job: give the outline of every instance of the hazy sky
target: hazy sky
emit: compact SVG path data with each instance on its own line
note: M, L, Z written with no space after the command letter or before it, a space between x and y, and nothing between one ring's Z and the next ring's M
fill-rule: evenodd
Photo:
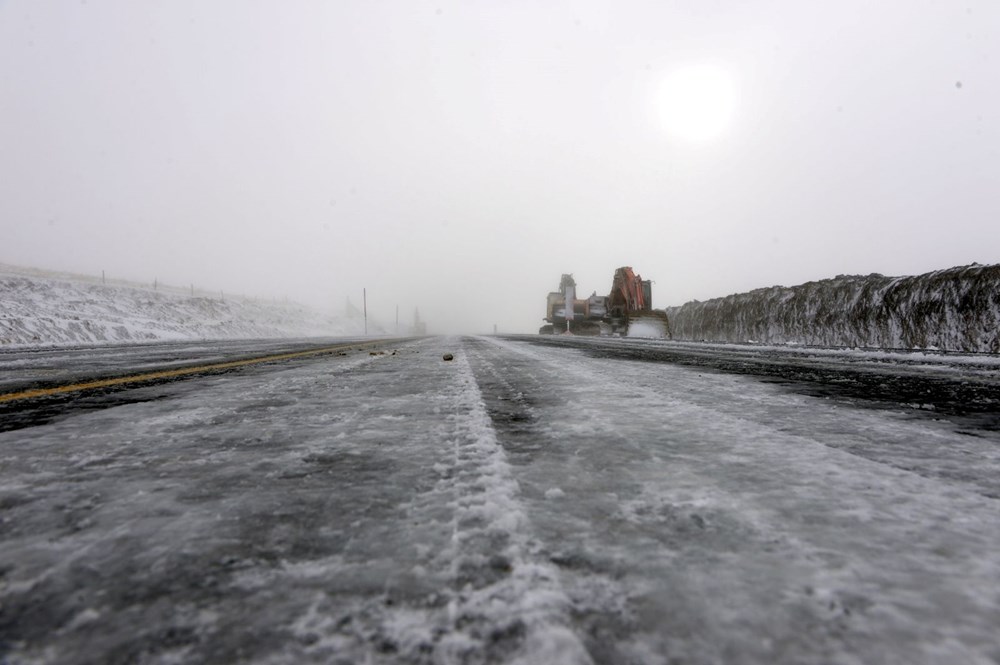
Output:
M340 307L367 287L371 312L389 322L397 304L407 316L418 305L433 331L536 331L561 272L575 273L579 291L607 293L615 267L629 265L654 282L654 305L661 307L763 287L855 273L912 274L974 262L1000 263L1000 1L917 0L564 2L269 0L0 0L0 262L202 286ZM726 75L736 99L729 124L714 138L695 140L667 130L663 85L675 70L705 64Z

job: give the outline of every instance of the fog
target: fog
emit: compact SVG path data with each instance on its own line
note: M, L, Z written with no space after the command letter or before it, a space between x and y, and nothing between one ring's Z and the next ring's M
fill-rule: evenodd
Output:
M989 1L915 3L908 0L805 2L435 2L0 0L0 262L300 300L331 309L360 304L365 289L371 315L391 324L397 306L407 322L417 306L432 332L536 331L561 272L574 272L580 293L607 293L615 267L629 265L654 282L654 305L660 307L769 286L855 273L914 274L956 265L1000 262L1000 3ZM733 103L711 96L694 116L721 115L712 136L677 129L664 100L664 82L690 66L712 67L730 82Z

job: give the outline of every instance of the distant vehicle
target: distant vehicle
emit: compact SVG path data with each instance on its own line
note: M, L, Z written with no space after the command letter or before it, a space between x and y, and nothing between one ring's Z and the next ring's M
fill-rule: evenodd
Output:
M627 335L645 337L664 338L669 337L669 323L665 311L652 309L651 281L642 279L628 265L615 270L610 295L598 296L595 291L590 297L583 299L576 298L576 284L572 274L563 274L560 281L559 290L547 294L545 324L539 330L539 334L562 334L620 336Z

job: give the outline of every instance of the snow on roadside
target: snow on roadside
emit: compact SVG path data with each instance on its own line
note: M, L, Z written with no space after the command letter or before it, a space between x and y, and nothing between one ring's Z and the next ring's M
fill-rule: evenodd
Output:
M775 286L701 302L695 301L667 309L674 339L740 343L755 340L766 343L877 348L906 348L988 353L1000 353L1000 336L997 332L1000 321L1000 265L971 264L908 277L887 277L880 274L841 276L791 287Z
M327 315L295 303L277 303L249 299L195 296L182 292L119 283L105 284L90 282L86 278L17 268L0 265L0 347L49 345L66 346L99 343L131 343L164 340L272 338L283 337L340 336L360 334L363 328L362 321Z

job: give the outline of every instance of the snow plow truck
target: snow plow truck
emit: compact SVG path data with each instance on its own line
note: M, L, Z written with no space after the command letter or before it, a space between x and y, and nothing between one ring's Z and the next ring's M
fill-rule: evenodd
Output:
M559 290L551 292L547 295L545 323L539 330L539 334L563 334L621 336L668 338L670 334L666 311L652 309L651 282L634 273L631 267L625 266L615 270L610 295L598 296L595 291L590 297L583 299L576 298L576 284L572 274L563 274L560 281Z

